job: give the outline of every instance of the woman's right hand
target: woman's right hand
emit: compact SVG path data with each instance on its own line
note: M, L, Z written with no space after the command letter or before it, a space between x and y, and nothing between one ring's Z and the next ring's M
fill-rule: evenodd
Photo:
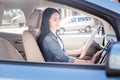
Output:
M103 50L99 50L101 51L97 51L93 56L91 60L91 62L95 63L96 58L101 54L102 54Z
M75 59L74 62L76 64L94 64L97 57L101 54L102 54L102 51L104 50L99 50L101 51L97 51L93 56L91 60L85 60Z

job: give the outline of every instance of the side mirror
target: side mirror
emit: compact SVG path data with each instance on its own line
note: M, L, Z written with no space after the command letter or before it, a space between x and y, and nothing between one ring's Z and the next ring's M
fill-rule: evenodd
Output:
M107 60L106 65L106 71L108 76L120 76L120 42L116 42L116 43L111 44L107 52L108 52Z

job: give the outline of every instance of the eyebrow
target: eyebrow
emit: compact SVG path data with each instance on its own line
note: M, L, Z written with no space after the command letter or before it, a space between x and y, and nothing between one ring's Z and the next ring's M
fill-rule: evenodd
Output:
M59 17L60 18L55 17L50 19L62 19Z

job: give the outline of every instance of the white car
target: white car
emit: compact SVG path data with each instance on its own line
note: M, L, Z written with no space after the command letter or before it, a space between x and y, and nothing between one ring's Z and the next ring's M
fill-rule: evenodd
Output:
M91 28L94 27L95 23L95 21L92 17L86 16L70 16L72 17L68 17L62 20L62 22L60 24L60 29L59 29L61 34L62 33L65 31L78 31L91 32Z

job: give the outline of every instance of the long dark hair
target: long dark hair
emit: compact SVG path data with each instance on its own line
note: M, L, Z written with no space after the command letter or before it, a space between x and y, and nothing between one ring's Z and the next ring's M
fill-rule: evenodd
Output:
M42 45L44 39L46 36L50 31L49 21L52 14L56 12L60 14L58 10L53 8L48 8L46 9L45 9L43 13L41 26L40 30L40 34L38 40L39 38L38 42L39 40L39 46L41 42Z

